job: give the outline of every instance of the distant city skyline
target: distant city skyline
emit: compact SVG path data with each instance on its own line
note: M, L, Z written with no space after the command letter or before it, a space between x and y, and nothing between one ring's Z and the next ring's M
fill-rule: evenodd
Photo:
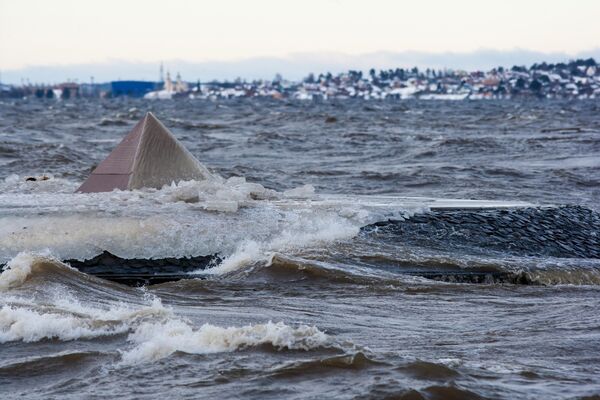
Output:
M22 78L34 81L88 80L94 75L98 80L117 79L157 79L160 61L173 73L180 71L187 80L205 79L268 78L278 72L293 79L314 72L416 65L421 67L483 69L499 65L525 64L538 61L556 62L576 57L597 57L600 53L600 1L582 0L569 2L532 0L479 1L469 0L415 2L342 0L258 0L250 2L230 0L192 2L184 0L172 0L168 2L132 0L127 1L21 0L0 0L0 80L18 84Z

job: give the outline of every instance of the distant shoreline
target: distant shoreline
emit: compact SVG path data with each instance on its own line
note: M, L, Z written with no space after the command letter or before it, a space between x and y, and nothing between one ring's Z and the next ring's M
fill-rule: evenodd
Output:
M133 97L161 100L180 98L200 99L263 98L311 100L348 99L381 100L385 99L458 100L506 99L521 98L548 99L600 99L600 65L592 58L575 60L565 63L535 63L531 67L515 66L510 68L498 67L486 72L475 71L404 68L364 72L353 70L335 75L330 73L310 74L301 81L289 81L278 75L272 80L261 80L247 81L240 79L234 81L186 82L177 74L176 80L172 80L169 75L157 82L132 80L101 83L64 82L56 85L35 84L9 85L0 85L0 98L36 98L59 99Z

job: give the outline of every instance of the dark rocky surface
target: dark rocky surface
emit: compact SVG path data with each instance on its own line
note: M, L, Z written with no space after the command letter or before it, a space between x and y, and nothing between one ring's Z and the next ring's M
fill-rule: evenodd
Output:
M182 279L195 277L192 272L220 263L220 259L215 255L191 257L154 259L125 259L105 251L91 259L82 261L78 260L64 260L68 264L82 272L105 279L129 285L137 286L148 284L155 284Z
M564 258L600 258L600 214L582 206L563 206L554 208L528 208L493 210L454 210L434 211L423 214L418 214L404 221L390 220L367 226L364 230L375 231L379 234L388 235L390 239L408 243L440 248L455 248L476 253L501 252L527 256L544 256Z

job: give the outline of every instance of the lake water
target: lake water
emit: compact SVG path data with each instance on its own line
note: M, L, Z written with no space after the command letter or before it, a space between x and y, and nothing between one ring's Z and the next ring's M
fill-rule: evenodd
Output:
M8 265L0 277L0 398L227 398L446 399L583 398L600 395L600 105L597 101L380 101L296 102L256 100L219 101L180 100L157 102L125 100L68 101L27 100L0 102L0 263ZM184 182L159 189L79 195L73 192L146 112L151 110L217 178L209 182ZM105 251L125 259L154 259L217 255L220 261L196 271L196 278L140 287L125 286L79 272L60 261L89 259ZM521 205L516 209L480 209L491 202L453 202L448 199L494 200L496 205ZM51 179L26 181L44 175Z

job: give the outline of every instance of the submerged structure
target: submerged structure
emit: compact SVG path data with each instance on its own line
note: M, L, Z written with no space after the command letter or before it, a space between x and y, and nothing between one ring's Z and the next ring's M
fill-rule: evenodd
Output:
M131 190L145 187L160 188L164 185L183 180L204 180L211 176L209 172L174 136L152 113L148 112L134 127L114 150L97 167L77 191L82 193L107 192L117 189L122 190Z

